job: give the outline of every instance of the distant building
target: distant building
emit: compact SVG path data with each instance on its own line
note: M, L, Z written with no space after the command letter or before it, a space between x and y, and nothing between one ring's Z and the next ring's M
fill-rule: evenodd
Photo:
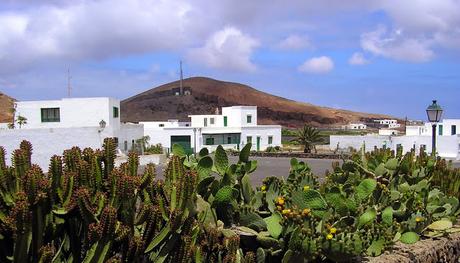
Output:
M144 127L144 133L150 137L150 142L153 144L161 143L164 147L170 148L175 143L183 145L190 153L195 149L207 148L212 152L218 145L222 145L224 148L239 149L247 143L252 143L252 150L264 150L270 146L281 146L281 126L277 125L257 125L257 106L232 106L230 107L222 107L222 114L196 115L189 115L191 122L167 121L158 121L140 122Z
M383 135L392 136L400 134L398 130L390 129L379 129L378 133L379 135Z
M34 162L38 164L43 168L47 168L50 157L55 154L62 154L63 150L76 146L83 148L88 147L101 148L104 138L114 137L118 143L120 151L127 151L132 148L136 140L143 137L143 125L120 122L120 101L112 98L101 97L99 98L65 98L60 100L28 101L16 102L15 121L15 129L0 129L0 145L5 147L9 157L13 150L19 147L19 143L23 140L27 140L32 143L34 151L32 158ZM20 127L17 122L19 115L27 120Z
M344 129L353 130L365 130L367 129L367 125L362 123L351 123L349 124L345 126L344 125Z
M394 150L401 146L404 152L408 152L412 149L418 150L423 147L429 154L432 149L432 127L430 122L423 125L414 125L406 126L406 135L402 136L398 135L395 130L389 129L380 129L378 134L372 134L360 136L330 136L330 146L331 150L335 150L338 144L338 149L347 149L350 147L358 149L365 145L367 151L371 151L375 147L380 148L385 147ZM460 119L445 119L438 124L436 129L437 137L437 151L438 155L444 158L448 158L460 160L460 132L457 131L457 127L460 127Z
M374 124L375 122L379 128L388 128L390 129L402 127L401 126L396 119L382 119L380 120L374 120Z

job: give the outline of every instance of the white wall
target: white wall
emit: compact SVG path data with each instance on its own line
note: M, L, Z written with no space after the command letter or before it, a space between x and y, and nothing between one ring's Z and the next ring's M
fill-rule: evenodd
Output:
M230 107L223 107L222 110L222 115L228 117L228 126L231 127L240 127L253 126L257 125L257 107L255 106L234 106ZM251 115L252 117L252 121L251 123L247 123L247 115Z
M147 126L144 126L144 135L149 136L150 138L150 144L152 145L160 143L163 147L167 148L171 148L171 136L190 136L191 140L191 147L194 148L194 135L193 128L186 127L168 128L161 129L151 128ZM197 129L196 135L199 139L199 131ZM196 144L199 144L199 140L198 139ZM201 146L197 145L197 149Z
M417 125L415 126L406 126L406 135L409 136L415 136L425 134L427 133L426 127L423 125Z
M118 139L118 144L119 148L123 151L128 151L132 149L133 145L133 141L135 142L136 140L141 139L144 135L144 125L140 124L127 123L123 123L120 125L120 129L116 131L114 135L119 138Z
M0 130L0 146L4 146L7 151L7 159L11 158L11 153L18 148L21 141L26 140L31 141L34 151L32 158L33 162L39 165L47 171L50 157L56 154L61 155L63 151L74 146L79 146L82 150L87 147L96 148L101 148L105 137L118 137L120 144L126 139L129 143L129 147L131 147L131 141L142 138L143 134L143 126L135 124L123 124L118 130L113 127L107 127L102 130L98 127L60 128L19 129Z
M4 130L9 129L9 124L11 123L0 123L0 130Z
M247 140L248 135L252 137L252 150L257 150L257 137L260 137L260 148L261 152L270 146L281 146L281 126L275 125L263 125L265 126L249 127L242 128L241 137L241 144L244 145L249 142ZM269 135L273 137L273 143L268 145L268 139Z
M436 135L439 136L439 128L442 124L442 135L440 136L451 136L452 126L456 126L456 134L460 134L460 119L444 119L443 121L437 124L436 129ZM424 125L414 126L407 126L406 129L406 135L420 135L431 136L432 134L432 123L425 123Z
M399 133L399 131L398 130L386 129L379 129L378 134L381 135L388 135L386 136L394 135L398 135Z
M47 171L49 163L49 159L55 154L62 155L63 151L77 145L83 150L85 147L100 148L105 137L111 137L114 135L112 130L106 129L100 133L98 131L99 129L95 127L86 127L84 128L56 128L42 129L0 130L0 146L5 147L7 154L6 159L11 161L11 154L15 149L19 148L19 145L22 140L27 140L32 143L33 149L32 162L38 164L43 170Z
M334 151L339 143L339 149L347 149L349 146L359 150L365 142L365 151L372 151L374 147L381 148L385 145L388 148L396 150L398 145L402 146L404 152L409 152L414 146L417 152L423 144L426 148L426 152L431 153L432 147L432 136L390 136L376 135L354 136L330 136L330 149ZM437 136L437 149L438 155L444 158L449 158L460 159L460 136L456 136Z
M191 126L191 122L180 122L177 120L169 120L167 121L155 121L143 122L139 122L139 124L143 124L145 128L150 129L156 129L160 130L164 128L183 127L187 127Z
M27 118L27 123L21 129L48 128L58 128L81 127L98 127L101 120L105 121L107 126L113 126L117 129L120 124L120 118L113 118L113 107L118 107L120 116L120 103L117 99L103 97L99 98L66 98L61 100L39 101L25 101L17 102L15 117L20 115ZM41 122L41 108L60 108L60 122Z
M191 119L191 126L194 127L205 127L204 124L204 119L206 119L207 125L206 127L224 127L223 115L191 115L189 116ZM213 124L211 124L211 118L215 119Z

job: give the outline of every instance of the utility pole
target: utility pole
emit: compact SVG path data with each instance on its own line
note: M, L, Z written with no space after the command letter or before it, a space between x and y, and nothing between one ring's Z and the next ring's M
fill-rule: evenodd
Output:
M68 95L69 99L71 96L71 92L72 91L71 84L71 79L70 70L70 66L68 69L67 84Z
M180 61L180 95L184 95L183 86L183 74L182 65L182 61Z

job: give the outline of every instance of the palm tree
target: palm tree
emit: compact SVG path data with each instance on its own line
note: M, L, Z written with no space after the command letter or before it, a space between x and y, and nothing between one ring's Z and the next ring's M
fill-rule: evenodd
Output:
M19 115L17 119L17 122L19 126L19 128L22 128L22 124L23 125L27 124L27 118L23 116Z
M317 144L323 141L322 140L322 139L319 131L315 128L308 125L304 125L304 127L296 131L296 138L292 140L295 141L304 146L304 153L311 153L312 148Z

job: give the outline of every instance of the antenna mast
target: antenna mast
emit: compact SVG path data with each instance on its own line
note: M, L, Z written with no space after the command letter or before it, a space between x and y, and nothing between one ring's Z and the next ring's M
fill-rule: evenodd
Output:
M180 95L183 95L184 94L183 87L183 74L182 65L182 61L180 61Z
M70 74L70 66L68 69L68 75L67 80L68 84L67 82L68 95L69 99L71 96L71 90L72 92L71 83L71 78L72 78Z

